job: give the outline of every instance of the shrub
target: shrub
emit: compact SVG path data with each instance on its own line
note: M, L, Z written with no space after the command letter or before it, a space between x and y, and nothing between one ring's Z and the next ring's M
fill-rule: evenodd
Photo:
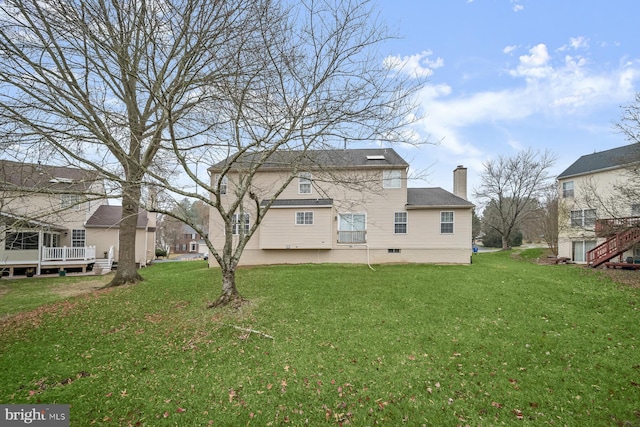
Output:
M158 248L156 248L155 252L155 256L158 257L163 257L167 256L167 252L166 249Z

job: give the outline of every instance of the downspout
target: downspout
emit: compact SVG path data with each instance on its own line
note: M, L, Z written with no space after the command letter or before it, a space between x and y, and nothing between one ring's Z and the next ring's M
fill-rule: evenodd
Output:
M340 246L347 246L351 247L356 246L362 246L366 247L367 253L367 264L370 269L374 271L377 271L371 266L370 261L370 252L369 245L367 244L352 243L350 244L342 244L338 243L335 245Z

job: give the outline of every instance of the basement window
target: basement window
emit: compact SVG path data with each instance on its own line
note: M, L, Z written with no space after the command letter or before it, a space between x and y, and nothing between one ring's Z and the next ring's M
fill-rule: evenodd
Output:
M397 248L389 248L388 251L388 253L401 253L401 249Z

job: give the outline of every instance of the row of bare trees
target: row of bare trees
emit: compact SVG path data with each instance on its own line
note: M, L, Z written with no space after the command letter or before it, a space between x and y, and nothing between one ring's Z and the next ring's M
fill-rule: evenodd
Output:
M135 266L135 229L138 207L172 216L192 226L203 237L208 233L173 207L184 197L199 200L218 211L229 229L235 212L241 211L250 194L252 176L275 151L322 149L357 141L416 143L412 135L403 131L416 115L413 96L421 81L402 77L380 57L381 44L392 36L377 18L369 1L327 0L280 1L272 0L239 0L231 2L208 0L5 0L0 5L0 140L5 158L78 166L98 172L116 188L123 207L119 247L119 268L110 286L141 281ZM241 172L229 209L220 202L220 180L213 184L201 173L206 166L228 159L220 179L247 154L254 155L255 163ZM216 247L205 237L210 253L218 262L226 279L221 305L236 299L235 274L240 247ZM295 166L291 174L274 193L280 192L297 173Z

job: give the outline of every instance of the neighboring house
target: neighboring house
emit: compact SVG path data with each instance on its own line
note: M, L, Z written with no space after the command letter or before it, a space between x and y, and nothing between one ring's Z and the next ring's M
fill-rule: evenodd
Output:
M191 253L197 253L201 252L200 247L201 236L190 226L186 224L181 224L179 232L177 236L173 245L173 253L178 253L182 254Z
M301 171L277 198L243 252L240 262L245 265L295 263L436 263L470 264L472 252L472 214L473 204L466 200L466 168L458 167L454 172L454 194L439 188L407 188L407 175L409 164L392 149L351 149L308 152L301 167ZM292 172L300 152L275 152L253 177L251 192L253 200L245 202L244 219L236 212L237 220L233 227L234 236L251 226L259 202L262 207L273 198L273 193ZM232 164L227 171L225 160L210 168L213 186L221 183L221 203L228 205L234 198L234 186L241 171L254 160L249 154ZM212 207L210 214L210 236L215 247L222 247L224 228L218 211ZM348 184L355 181L367 189Z
M97 173L76 168L31 164L0 160L0 189L2 193L0 211L2 229L0 233L0 269L4 275L21 275L33 269L36 274L53 273L62 270L88 271L106 254L106 259L101 261L108 269L113 260L117 260L118 230L111 225L111 232L101 232L87 224L99 226L100 221L95 217L96 213L119 207L108 206L103 180Z
M111 248L115 248L114 256L119 252L117 251L119 239L119 225L122 218L122 206L101 205L91 216L85 224L87 237L87 241L92 242L96 245L96 252L99 257L109 258L109 252ZM155 258L156 214L139 209L136 228L136 264L141 267L146 265ZM113 261L117 261L117 256Z
M627 185L630 180L629 167L640 160L640 147L637 143L617 148L582 156L558 176L559 212L559 233L558 256L568 258L578 263L584 263L596 267L617 257L617 261L627 260L629 257L640 256L640 229L636 227L640 222L640 200L635 202L621 195L620 189Z

